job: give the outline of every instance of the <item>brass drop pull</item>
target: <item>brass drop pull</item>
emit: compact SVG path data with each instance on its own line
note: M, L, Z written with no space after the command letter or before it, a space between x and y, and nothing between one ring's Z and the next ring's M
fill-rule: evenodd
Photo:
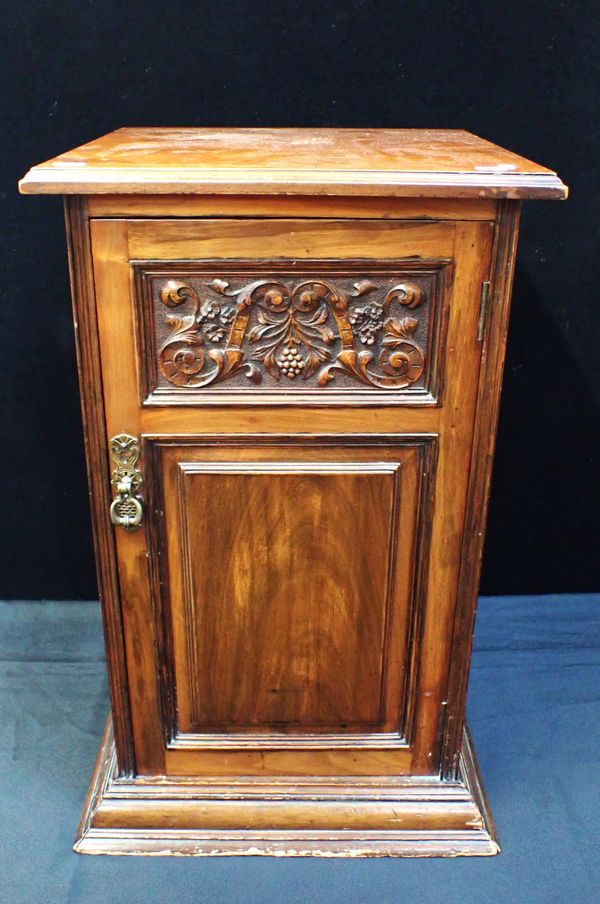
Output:
M135 467L140 453L139 442L137 438L126 434L121 434L112 438L110 443L111 457L116 466L112 472L111 484L116 488L116 494L110 507L110 517L113 525L121 527L128 531L136 530L141 524L143 513L143 500L138 491L143 483L142 473Z

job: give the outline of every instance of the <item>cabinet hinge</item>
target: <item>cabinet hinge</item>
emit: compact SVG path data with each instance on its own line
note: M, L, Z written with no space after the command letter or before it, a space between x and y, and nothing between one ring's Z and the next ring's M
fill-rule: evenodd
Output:
M490 285L490 280L482 282L479 317L477 331L477 341L482 342L484 337L488 311L489 307Z
M439 715L438 730L438 737L442 738L446 727L447 709L447 701L442 701L440 705Z

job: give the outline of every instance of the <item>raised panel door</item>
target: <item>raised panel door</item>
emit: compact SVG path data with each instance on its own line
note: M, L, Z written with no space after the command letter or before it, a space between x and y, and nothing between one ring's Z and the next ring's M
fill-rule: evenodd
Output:
M327 775L434 774L439 770L441 729L459 570L480 352L477 330L481 284L489 275L492 228L487 222L172 220L114 220L92 220L91 227L108 436L128 432L139 441L145 518L139 531L115 528L137 773L182 775L315 774ZM237 366L261 371L248 392L245 372L227 381ZM276 346L253 361L253 337ZM211 307L215 285L233 311ZM176 331L179 345L163 365L172 337L164 329ZM294 355L295 383L286 371L288 356ZM158 328L158 315L173 318Z

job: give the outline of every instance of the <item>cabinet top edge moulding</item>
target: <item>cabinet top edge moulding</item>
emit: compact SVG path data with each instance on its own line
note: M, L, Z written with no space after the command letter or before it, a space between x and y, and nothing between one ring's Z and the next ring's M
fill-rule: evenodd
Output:
M18 186L23 194L279 194L308 195L494 199L566 199L568 189L553 171L464 130L287 128L122 128L31 168Z

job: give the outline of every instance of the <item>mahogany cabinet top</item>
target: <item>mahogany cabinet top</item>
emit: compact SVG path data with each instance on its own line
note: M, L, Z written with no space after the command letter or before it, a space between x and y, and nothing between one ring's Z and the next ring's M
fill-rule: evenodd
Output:
M284 128L122 128L32 168L20 183L20 192L28 194L155 194L159 193L228 194L362 195L408 197L495 198L565 198L568 190L556 173L463 130Z

